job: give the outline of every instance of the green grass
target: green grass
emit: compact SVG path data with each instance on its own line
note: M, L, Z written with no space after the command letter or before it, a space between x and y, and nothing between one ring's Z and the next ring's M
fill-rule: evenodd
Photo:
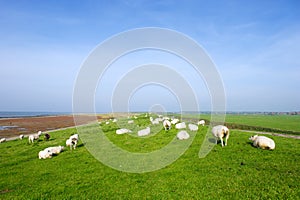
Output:
M232 114L228 114L227 113L225 122L228 123L245 125L259 127L276 129L286 131L291 131L300 132L300 115L266 115L254 114L242 115ZM199 118L199 115L191 114L186 114L183 116L190 118ZM200 117L202 119L210 120L210 115L205 114L201 114Z
M37 156L39 151L49 146L64 145L66 139L72 134L76 132L74 128L51 133L51 141L40 141L34 144L28 144L26 140L11 141L0 144L0 158L1 162L0 169L0 199L294 199L299 199L300 195L300 154L299 150L300 140L277 137L272 137L276 143L276 149L272 151L263 150L252 147L248 139L251 134L240 131L232 130L227 147L222 148L219 143L204 159L198 159L198 153L204 137L207 131L207 127L203 127L198 132L194 141L190 147L180 158L170 165L160 170L141 174L129 173L117 171L100 163L89 153L81 142L76 150L72 151L68 149L51 159L39 160ZM150 138L138 138L134 135L116 135L114 130L118 127L114 124L103 125L103 129L110 140L119 146L133 152L146 152L158 149L167 143L177 132L173 130L165 134L163 130ZM135 131L147 125L146 118L138 120L139 128L132 126Z

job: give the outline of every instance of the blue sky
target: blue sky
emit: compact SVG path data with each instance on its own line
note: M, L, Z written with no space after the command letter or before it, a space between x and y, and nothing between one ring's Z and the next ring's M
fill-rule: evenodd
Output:
M4 1L0 1L0 90L1 94L0 103L0 111L56 111L68 112L72 111L72 96L74 84L81 65L90 52L100 43L111 36L130 29L146 27L158 27L172 29L187 35L199 43L206 51L214 62L222 77L226 93L228 111L300 111L300 105L300 1L294 1L151 1ZM165 94L162 87L157 90L156 86L150 86L135 92L129 102L130 110L146 110L156 104L163 104L168 111L179 109L174 97L168 90ZM95 95L97 112L110 112L110 96L115 83L122 74L116 75L115 71L107 72L102 81ZM201 110L210 110L210 97L202 80L194 76L187 65L184 75L196 91L200 104ZM154 62L159 62L164 56L164 61L170 65L186 65L181 62L170 62L173 58L152 52L145 52L127 58L121 63L115 65L115 70L126 65L130 66L150 61L143 57L154 58ZM139 63L135 61L138 57Z

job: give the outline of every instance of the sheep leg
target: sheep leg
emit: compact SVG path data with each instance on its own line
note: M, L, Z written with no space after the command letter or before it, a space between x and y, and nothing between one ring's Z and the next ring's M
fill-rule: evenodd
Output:
M227 146L227 140L228 138L226 136L225 141L225 146Z
M220 137L222 148L224 146L223 142L223 138L221 137Z

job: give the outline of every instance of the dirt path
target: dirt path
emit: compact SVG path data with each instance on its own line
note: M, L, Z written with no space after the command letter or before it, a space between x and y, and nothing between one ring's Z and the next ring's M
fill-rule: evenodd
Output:
M265 132L256 131L244 130L239 130L240 131L252 133L256 134L260 134L269 135L283 137L287 138L300 139L300 136L294 135L290 135L277 133ZM235 129L237 130L239 129Z

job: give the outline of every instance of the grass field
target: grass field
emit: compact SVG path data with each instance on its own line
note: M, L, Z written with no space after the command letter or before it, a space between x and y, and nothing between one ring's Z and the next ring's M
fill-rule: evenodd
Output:
M47 160L39 160L37 156L39 151L49 146L64 145L67 138L77 130L73 128L51 133L52 140L48 141L40 141L29 145L26 140L17 140L0 144L0 157L1 161L0 172L0 199L294 199L300 199L300 161L299 140L270 136L276 143L276 149L272 151L263 150L252 147L248 139L251 134L240 131L232 131L228 142L228 146L223 148L219 144L203 159L198 159L198 152L208 128L201 126L191 146L180 158L170 165L160 170L141 174L121 172L104 165L94 158L86 149L81 141L78 147L74 152L67 149L59 155ZM107 125L101 125L107 137L117 145L129 151L136 152L147 152L158 149L170 141L177 132L174 128L166 134L163 130L152 137L146 138L140 138L129 135L115 135L116 124L111 123ZM141 118L135 122L142 128L147 125L148 118ZM130 127L136 131L137 127Z
M227 114L226 117L226 122L229 123L245 125L253 126L258 127L271 128L286 131L291 131L300 132L300 115L271 115L251 114L243 115L231 114ZM183 116L190 118L199 118L199 115L193 114L186 114ZM206 114L201 114L200 117L202 119L210 120L210 115Z

